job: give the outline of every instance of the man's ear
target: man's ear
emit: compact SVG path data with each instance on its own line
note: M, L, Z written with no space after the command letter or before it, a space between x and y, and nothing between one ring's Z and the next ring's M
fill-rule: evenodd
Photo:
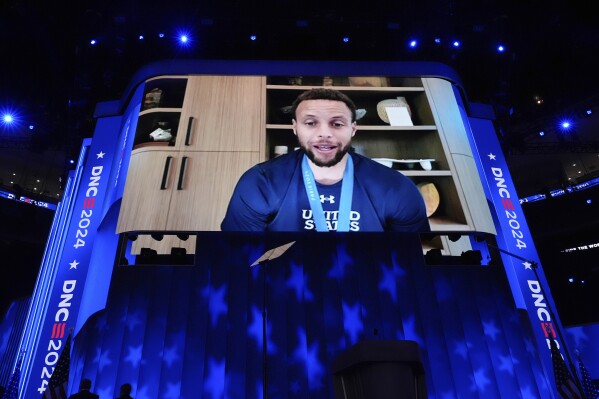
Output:
M353 138L357 130L357 125L355 120L353 123L352 121L352 136Z
M294 135L297 135L296 128L296 126L297 124L295 119L292 119L292 128Z

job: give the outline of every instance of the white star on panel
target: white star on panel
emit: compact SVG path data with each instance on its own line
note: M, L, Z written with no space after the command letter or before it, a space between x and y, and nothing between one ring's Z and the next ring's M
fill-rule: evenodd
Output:
M496 155L492 153L489 153L488 156L490 160L496 160Z
M80 263L75 260L73 262L69 263L70 267L70 269L77 269L78 264Z
M105 154L105 153L101 151L101 152L97 154L97 159L103 159Z

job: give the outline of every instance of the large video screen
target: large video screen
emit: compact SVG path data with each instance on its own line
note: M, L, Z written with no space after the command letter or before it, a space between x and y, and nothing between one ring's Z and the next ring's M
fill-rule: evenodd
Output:
M117 233L135 233L134 254L147 247L166 254L174 247L182 246L192 252L194 245L178 238L155 240L160 232L173 236L196 231L323 231L480 232L495 234L495 228L469 141L470 130L454 83L441 77L286 75L184 75L157 77L146 82L122 202ZM424 249L438 249L449 255L471 249L468 238L457 242L439 236L423 242ZM352 179L348 178L350 158Z

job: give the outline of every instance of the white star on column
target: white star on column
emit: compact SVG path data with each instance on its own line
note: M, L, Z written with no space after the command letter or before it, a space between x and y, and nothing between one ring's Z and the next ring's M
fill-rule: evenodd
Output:
M523 262L524 267L525 265L525 269L532 269L532 263L531 263L527 261L525 261L526 262Z
M105 154L105 153L101 151L101 152L97 154L97 159L103 159L103 158Z
M78 264L80 263L75 260L73 262L69 263L70 267L70 269L77 269Z
M496 155L492 153L489 153L488 156L490 160L496 160Z

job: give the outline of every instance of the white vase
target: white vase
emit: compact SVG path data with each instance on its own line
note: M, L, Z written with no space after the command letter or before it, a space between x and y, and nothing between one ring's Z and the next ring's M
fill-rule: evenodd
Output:
M377 105L377 112L382 121L386 123L390 123L389 118L387 114L386 108L395 107L403 107L407 108L408 113L411 117L412 113L409 105L405 98L406 97L397 97L393 99L388 99L380 101Z

